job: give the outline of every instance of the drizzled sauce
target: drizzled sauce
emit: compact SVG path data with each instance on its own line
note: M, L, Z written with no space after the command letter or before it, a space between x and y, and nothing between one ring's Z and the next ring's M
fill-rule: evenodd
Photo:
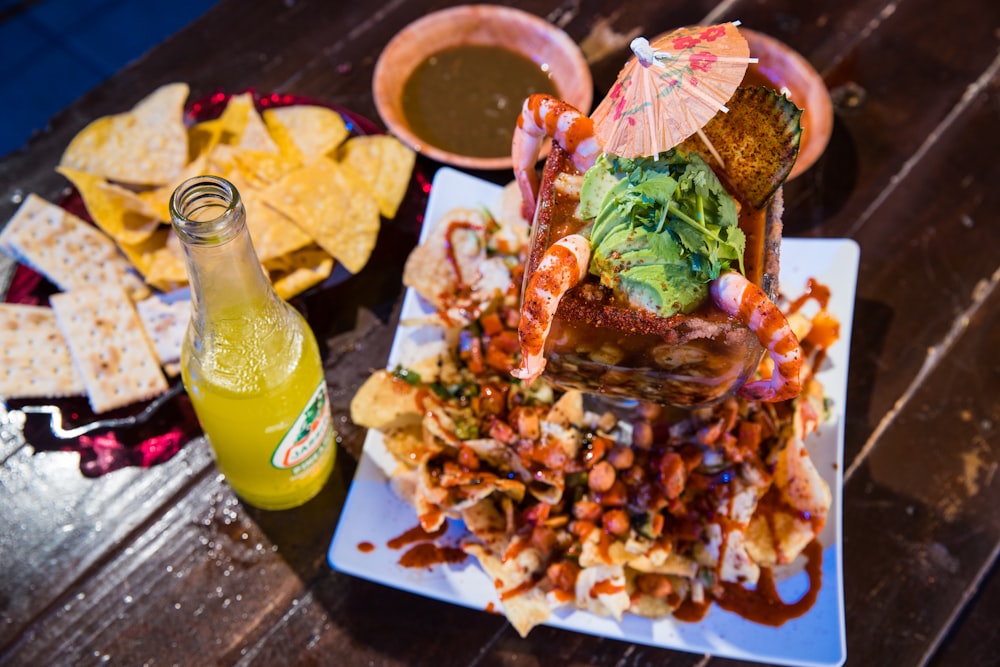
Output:
M457 563L464 561L467 555L461 548L436 544L434 540L446 533L449 525L445 522L439 528L432 532L426 531L419 525L388 541L386 545L393 549L400 549L409 545L414 545L399 558L399 564L408 568L428 568L436 564Z
M833 317L826 316L831 294L830 288L811 277L807 282L806 289L799 297L789 304L788 313L794 313L801 309L808 301L815 300L821 311L812 318L812 325L808 334L805 339L801 341L804 347L818 350L812 364L814 371L820 368L825 358L827 349L840 338L840 327L839 320Z
M432 542L424 542L415 545L400 557L399 564L409 568L425 568L433 565L447 563L458 563L464 561L468 555L460 548L447 546L440 546Z
M446 533L448 526L445 522L441 527L432 532L427 532L419 525L388 541L386 545L393 549L399 549L412 543L432 541Z
M363 541L357 544L357 549L363 553L369 553L375 550L375 545L367 541Z
M673 617L684 622L697 622L703 619L707 614L711 606L710 602L697 603L688 598L683 601L673 612Z
M825 523L825 516L802 511L794 507L784 499L780 491L776 487L771 487L760 500L755 512L766 519L772 536L779 534L774 523L774 517L778 514L790 515L798 519L809 523L814 534L818 534L822 530Z
M806 571L809 581L809 588L799 600L789 603L783 601L777 591L772 569L763 567L755 590L748 589L737 583L723 582L723 594L717 600L717 604L722 608L737 614L753 622L774 627L779 626L792 619L802 616L814 605L821 586L822 545L814 539L803 551L807 559Z
M810 299L815 299L821 309L826 310L828 306L831 295L831 291L829 287L820 283L814 278L808 279L805 291L789 305L789 312L792 313L799 311Z
M806 571L810 586L799 600L788 603L782 600L777 590L773 572L770 568L762 568L756 589L749 589L738 583L726 582L721 583L722 593L714 600L719 607L753 622L777 628L790 620L802 616L815 604L822 582L822 545L814 539L803 551L807 559ZM704 619L711 607L711 600L699 603L687 598L672 612L674 618L683 622L697 622Z
M501 601L505 601L516 596L529 591L535 587L536 582L530 579L529 579L516 586L501 593L500 596Z
M600 595L613 595L621 592L625 590L624 586L614 584L611 580L601 580L592 586L589 592L589 596L592 598L596 598Z
M458 220L450 222L446 230L445 237L445 246L447 259L457 279L457 291L461 292L466 290L470 287L463 283L463 277L455 253L453 237L456 232L460 230L465 230L478 231L481 229L479 225L469 221Z

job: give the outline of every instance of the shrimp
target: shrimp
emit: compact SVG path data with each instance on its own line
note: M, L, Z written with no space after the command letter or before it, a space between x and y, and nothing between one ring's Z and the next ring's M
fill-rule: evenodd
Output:
M544 370L546 362L542 352L560 300L567 291L580 282L587 273L591 252L589 239L579 234L571 234L556 241L547 249L539 262L537 269L530 275L524 294L518 331L522 354L520 366L511 373L530 385Z
M567 151L576 167L584 172L594 164L602 149L596 137L592 120L573 107L549 95L533 94L525 100L513 135L512 148L513 168L522 196L522 212L527 221L533 220L539 189L539 177L535 167L539 157L542 141L549 136Z
M740 395L751 400L772 401L786 400L797 396L801 389L799 374L803 360L801 348L785 317L761 289L736 272L730 271L721 275L712 282L710 289L714 301L719 308L755 332L759 341L768 351L775 366L770 379L757 380L744 385L739 391Z

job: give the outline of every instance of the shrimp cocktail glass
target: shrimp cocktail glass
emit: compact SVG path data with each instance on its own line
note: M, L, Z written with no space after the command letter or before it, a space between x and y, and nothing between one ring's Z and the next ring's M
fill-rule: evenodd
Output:
M735 392L756 400L782 400L798 395L802 352L780 309L775 304L781 231L781 185L793 165L798 148L800 112L787 98L764 88L739 88L727 102L727 112L716 115L699 132L670 149L648 157L624 158L603 152L591 118L549 96L533 96L525 101L514 142L515 169L524 201L524 212L534 223L522 298L520 330L522 362L514 374L529 383L543 373L555 385L601 395L682 407L705 406ZM554 144L539 181L533 165L540 140L551 135ZM770 362L761 365L766 350Z

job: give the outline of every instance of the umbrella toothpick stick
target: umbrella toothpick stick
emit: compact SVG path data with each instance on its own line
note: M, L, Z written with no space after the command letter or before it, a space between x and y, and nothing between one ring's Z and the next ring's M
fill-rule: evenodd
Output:
M644 37L637 37L629 44L636 57L626 62L614 86L592 115L596 133L606 153L626 157L654 156L679 144L689 137L697 135L720 166L725 167L719 153L702 129L719 111L728 112L726 104L743 79L748 64L758 60L749 56L749 47L733 22L714 26L689 26L658 37L652 43Z
M712 155L718 162L721 168L725 170L725 162L715 147L701 128L697 128L696 132L698 136L705 144Z
M675 61L677 57L667 51L654 49L645 37L637 37L629 45L643 67L664 66L665 63ZM719 100L701 91L696 87L692 87L688 92L700 101L721 111L729 112L724 100ZM759 61L756 57L723 56L715 56L715 62L723 64L736 64L743 67L750 63L755 63ZM724 170L725 163L721 156L704 131L699 127L696 132L711 154Z

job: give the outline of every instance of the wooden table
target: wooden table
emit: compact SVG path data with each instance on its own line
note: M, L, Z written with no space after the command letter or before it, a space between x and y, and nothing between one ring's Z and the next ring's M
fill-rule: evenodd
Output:
M608 90L627 54L627 38L706 20L733 19L779 38L804 54L823 76L835 100L836 119L830 147L817 166L786 187L786 235L851 238L862 247L849 380L844 495L848 659L850 665L995 665L1000 658L1000 510L1000 186L1000 47L1000 4L978 0L877 0L641 2L637 0L513 1L563 27L588 53L598 99ZM331 571L325 558L365 434L347 420L349 398L368 371L385 363L401 292L398 265L415 238L411 232L390 248L364 290L344 290L316 332L325 343L335 418L344 442L334 478L319 498L299 510L269 514L242 505L219 477L204 441L195 439L167 463L147 469L125 468L95 479L81 476L77 455L8 444L0 452L0 664L652 665L723 665L731 662L540 627L521 640L502 617L436 602ZM332 3L315 0L257 3L222 0L213 10L59 114L27 150L0 160L0 221L8 218L25 192L58 199L66 184L53 170L71 136L95 117L124 110L162 82L188 81L195 97L220 89L288 92L325 99L377 120L370 87L374 62L389 37L425 12L455 3L438 0ZM421 159L419 168L431 174L437 165Z

